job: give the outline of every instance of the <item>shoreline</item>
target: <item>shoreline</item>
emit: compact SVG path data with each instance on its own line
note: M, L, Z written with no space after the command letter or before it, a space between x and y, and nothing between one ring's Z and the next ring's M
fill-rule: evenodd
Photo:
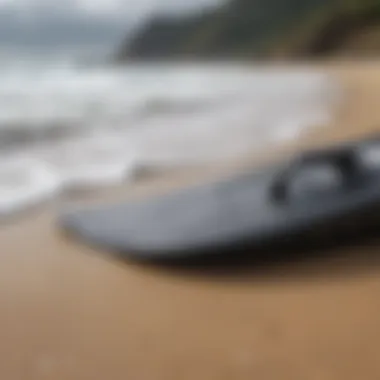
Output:
M332 379L336 380L379 379L380 365L377 359L377 347L380 336L380 269L377 249L357 248L329 258L277 269L214 276L206 273L196 275L186 274L114 260L103 253L66 238L57 231L54 220L56 207L71 201L65 198L0 229L1 248L0 263L0 323L3 342L0 377L8 380L53 378L78 380L131 379L243 379ZM207 178L220 178L238 170L245 170L261 162L278 158L299 150L357 138L380 130L380 61L368 63L324 64L320 67L335 77L344 85L346 98L333 125L314 129L295 144L260 157L243 157L229 166L175 171L151 178L143 178L135 184L128 184L128 193L123 187L78 198L77 201L95 202L147 196L196 183Z

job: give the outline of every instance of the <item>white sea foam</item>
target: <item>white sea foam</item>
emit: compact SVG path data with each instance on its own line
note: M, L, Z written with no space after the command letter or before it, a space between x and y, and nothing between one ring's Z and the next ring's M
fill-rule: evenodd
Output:
M60 180L56 173L47 165L30 159L16 159L3 163L0 167L0 215L9 215L15 212L21 211L25 208L32 206L54 195L60 188Z
M124 69L108 68L76 68L68 65L60 66L25 65L2 67L0 95L0 151L2 155L0 169L0 215L17 211L65 190L109 185L132 179L136 169L141 166L154 168L208 163L233 158L245 153L264 149L293 140L309 128L328 124L334 115L335 108L341 97L339 86L325 74L307 69L268 69L233 66L167 65L128 67Z

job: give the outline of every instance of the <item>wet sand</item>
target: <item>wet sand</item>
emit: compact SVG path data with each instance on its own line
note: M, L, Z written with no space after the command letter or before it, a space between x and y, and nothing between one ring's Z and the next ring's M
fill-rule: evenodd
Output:
M284 265L279 268L248 268L244 273L232 271L225 273L182 273L118 261L60 236L54 225L54 212L47 210L29 216L0 230L0 341L0 378L6 380L54 379L91 380L247 379L278 380L380 379L378 344L380 337L380 248L356 248L333 253L327 258ZM291 150L357 137L380 128L380 63L326 64L326 69L341 79L347 91L347 98L334 125L319 129L299 142ZM130 189L129 196L143 196L196 182L206 177L222 175L224 169L219 168L168 174L161 178L141 181ZM254 165L254 159L243 158L241 166ZM116 190L111 198L121 197Z

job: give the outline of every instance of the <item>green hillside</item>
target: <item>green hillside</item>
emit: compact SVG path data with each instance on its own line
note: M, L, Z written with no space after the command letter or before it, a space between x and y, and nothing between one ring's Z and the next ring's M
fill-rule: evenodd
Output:
M201 58L212 59L217 58L284 57L324 56L339 52L368 53L374 54L380 51L380 0L233 0L224 6L210 13L184 18L159 18L145 25L131 42L123 44L118 54L118 59L160 59Z

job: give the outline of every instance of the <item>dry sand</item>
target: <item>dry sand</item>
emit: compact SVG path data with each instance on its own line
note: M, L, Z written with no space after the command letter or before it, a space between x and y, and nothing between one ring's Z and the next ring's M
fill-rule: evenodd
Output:
M54 226L53 212L48 211L32 215L0 230L1 253L0 258L0 380L62 379L117 380L239 379L282 380L380 379L380 261L376 257L378 248L351 249L323 260L290 265L277 269L219 275L183 274L116 261L60 236ZM335 125L319 130L301 141L302 147L355 137L380 128L380 63L328 64L325 68L339 77L346 88L348 95ZM179 174L173 173L162 178L141 183L132 188L132 196L167 190L219 172L203 171Z

